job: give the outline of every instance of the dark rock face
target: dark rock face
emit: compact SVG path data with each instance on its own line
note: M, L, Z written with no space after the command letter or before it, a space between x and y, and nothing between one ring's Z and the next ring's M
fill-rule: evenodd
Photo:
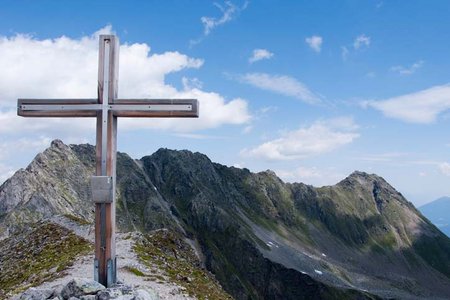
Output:
M436 229L405 199L381 177L360 172L355 172L335 186L317 188L300 183L284 184L271 170L255 174L245 170L212 163L204 154L161 149L152 155L135 161L125 154L119 153L117 174L118 224L120 229L146 231L159 228L169 228L198 241L206 267L213 272L227 291L237 299L372 299L381 298L420 299L447 298L450 293L450 240ZM56 141L51 147L37 157L26 170L19 171L0 188L0 232L5 235L14 230L7 221L21 219L23 224L53 214L69 214L92 219L88 187L84 181L93 173L95 158L94 147L87 145L65 145ZM29 212L39 206L42 210L38 214ZM49 189L40 188L45 182Z

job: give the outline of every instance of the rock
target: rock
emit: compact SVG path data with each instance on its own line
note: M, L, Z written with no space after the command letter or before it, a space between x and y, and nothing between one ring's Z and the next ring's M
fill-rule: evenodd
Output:
M116 287L120 289L123 295L133 295L133 288L131 286L127 285L126 285L122 283L123 284L117 284Z
M135 293L135 300L159 300L159 296L152 290L146 289L137 289Z
M119 299L119 296L122 296L123 294L120 288L116 287L112 287L114 288L109 288L101 291L97 293L97 299L100 300Z
M61 284L53 287L52 287L53 289L52 300L55 298L58 299L63 299L62 294L62 290L64 289L64 285Z
M53 292L53 290L51 289L44 289L30 288L21 295L19 299L22 300L37 300L48 299L52 296Z
M70 297L79 297L85 295L92 295L96 293L105 289L105 287L96 281L78 278L77 278L70 281L62 290L61 294L64 299L70 299Z
M132 295L123 295L121 296L117 297L119 298L115 298L115 300L135 300L136 298Z
M86 296L82 296L81 295L80 300L96 300L96 295L84 295Z

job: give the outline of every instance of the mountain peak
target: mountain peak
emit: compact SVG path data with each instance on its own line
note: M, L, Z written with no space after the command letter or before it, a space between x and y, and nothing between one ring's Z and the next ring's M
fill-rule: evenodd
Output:
M381 177L375 174L370 174L366 172L357 170L356 170L350 174L347 178L350 178L367 180L382 179Z
M338 185L349 185L354 186L355 184L366 187L371 188L375 185L377 186L381 186L388 189L389 190L394 193L398 193L384 178L380 176L375 174L371 174L361 171L356 170L340 182L339 181Z
M56 139L52 141L50 146L52 147L50 148L63 148L68 146L64 144L62 140L58 139Z

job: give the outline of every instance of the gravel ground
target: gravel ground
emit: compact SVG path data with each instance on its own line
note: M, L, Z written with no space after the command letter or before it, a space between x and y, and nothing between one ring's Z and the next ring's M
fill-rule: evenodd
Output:
M158 294L161 300L168 299L174 300L189 299L195 299L184 294L184 288L175 284L167 282L157 282L149 280L147 277L138 276L128 270L127 267L132 267L137 269L147 275L163 275L160 270L150 270L140 263L136 255L132 250L133 236L138 234L122 233L116 234L116 244L118 271L118 280L128 285L135 287L143 287L152 289ZM35 288L53 288L60 285L65 285L72 279L76 277L82 278L93 279L93 268L94 254L86 256L80 257L75 261L74 265L65 271L65 275L53 281L45 283ZM93 239L91 232L88 236L83 236L92 241Z

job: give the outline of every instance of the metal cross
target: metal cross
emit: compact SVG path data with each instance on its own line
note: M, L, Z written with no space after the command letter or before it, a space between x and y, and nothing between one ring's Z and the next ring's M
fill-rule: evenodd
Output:
M191 117L195 118L199 116L199 105L197 99L118 99L118 65L119 43L118 38L113 35L100 35L98 81L98 99L18 99L18 115L25 117L96 117L97 122L96 129L96 175L91 178L92 195L95 206L95 249L94 276L95 280L108 287L116 282L117 275L115 245L115 195L116 173L116 151L117 121L118 117Z

